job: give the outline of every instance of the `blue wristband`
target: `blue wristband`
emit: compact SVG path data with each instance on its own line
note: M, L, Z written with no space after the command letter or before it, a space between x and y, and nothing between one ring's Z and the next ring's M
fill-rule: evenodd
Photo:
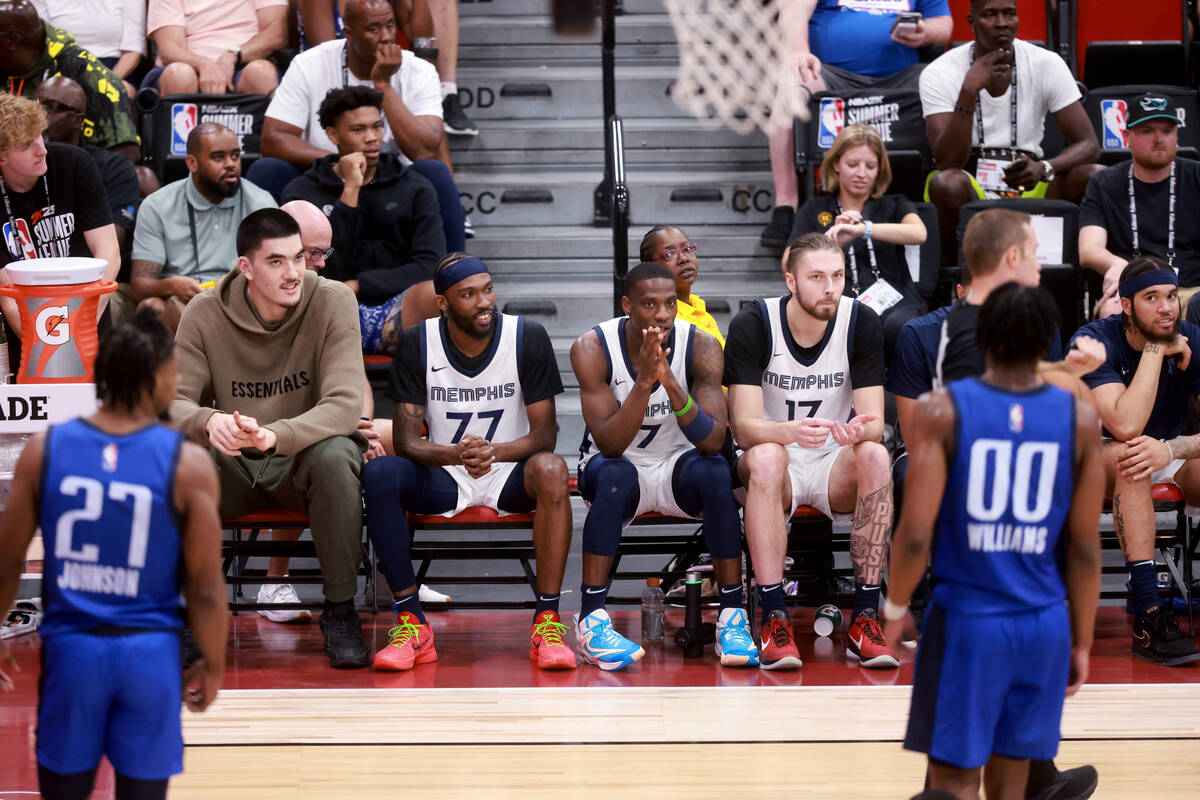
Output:
M695 416L691 422L684 424L680 423L680 429L686 438L694 444L698 444L707 438L715 426L714 420L697 404Z

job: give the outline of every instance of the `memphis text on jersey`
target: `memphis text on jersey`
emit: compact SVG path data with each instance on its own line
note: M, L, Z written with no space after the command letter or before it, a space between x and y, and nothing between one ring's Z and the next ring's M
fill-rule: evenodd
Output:
M451 387L433 386L429 387L430 400L436 402L461 403L471 403L483 401L491 401L513 397L516 393L516 382L510 382L502 384L476 387Z
M762 381L764 385L771 385L785 391L818 389L827 390L841 387L845 382L845 373L841 371L833 373L796 375L780 374L767 369L763 374Z

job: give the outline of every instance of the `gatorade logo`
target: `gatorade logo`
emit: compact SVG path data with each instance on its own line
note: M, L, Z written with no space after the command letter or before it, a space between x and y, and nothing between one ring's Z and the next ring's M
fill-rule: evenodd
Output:
M63 305L59 306L48 306L41 309L35 317L34 328L39 339L47 345L56 346L66 343L70 338L68 318L68 306Z

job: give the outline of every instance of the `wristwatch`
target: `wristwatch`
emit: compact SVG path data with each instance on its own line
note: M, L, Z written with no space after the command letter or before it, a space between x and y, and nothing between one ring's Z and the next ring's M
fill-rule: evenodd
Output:
M870 220L864 220L863 223L865 227L864 234L863 233L864 238L868 240L872 238L873 228L873 222Z
M233 53L235 56L235 66L242 65L242 51L240 46L232 46L227 48L227 51Z
M1041 164L1044 170L1043 180L1050 182L1054 180L1055 176L1055 171L1049 160L1041 160Z

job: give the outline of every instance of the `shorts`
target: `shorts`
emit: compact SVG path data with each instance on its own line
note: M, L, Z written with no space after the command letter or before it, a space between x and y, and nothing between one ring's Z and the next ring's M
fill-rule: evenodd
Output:
M141 780L163 780L182 771L183 746L180 717L182 686L179 637L175 631L150 631L116 635L73 633L59 634L43 641L37 729L37 763L57 774L73 774L94 769L105 754L118 774Z
M150 69L140 83L139 87L139 91L144 89L151 88L157 91L159 87L161 76L166 67L165 65L162 66L155 66ZM242 73L243 69L236 69L234 73L231 81L235 88L229 93L236 93L236 87ZM277 81L279 78L279 69L276 65L276 71Z
M1167 483L1168 484L1177 485L1174 479L1175 475L1185 462L1185 460L1176 458L1170 461L1167 465L1152 473L1150 480L1151 485Z
M968 177L978 199L999 199L1003 198L1040 199L1045 198L1050 184L1044 181L1040 181L1031 189L1022 193L1010 192L1001 193L997 191L984 189L978 182L975 176L966 170L962 170ZM939 170L934 170L926 178L923 198L925 202L931 202L929 188L930 183Z
M1062 711L1069 671L1071 638L1067 604L1063 602L1028 612L976 615L947 611L935 600L928 608L916 659L911 706L904 747L965 770L984 766L992 754L1015 759L1051 760L1057 755Z
M835 462L842 448L839 444L820 448L804 448L797 445L788 445L788 472L792 496L789 518L800 505L812 506L828 517L837 521L844 521L851 518L851 514L836 514L831 509L829 502L829 479Z
M386 323L393 314L399 315L407 289L381 305L375 306L358 305L362 351L368 354L385 353L382 339Z
M638 488L638 504L632 516L624 520L626 525L642 514L654 512L673 517L699 519L700 516L686 512L679 505L674 491L675 473L683 457L689 454L698 454L698 450L689 447L654 461L630 459L626 454L623 458L634 466L637 474ZM580 465L578 471L580 491L589 505L595 495L594 478L585 477L588 460Z
M511 503L507 504L508 510L501 510L501 497L511 476L516 468L520 465L522 477L525 461L520 462L495 462L488 473L479 478L472 478L462 465L451 465L441 467L454 481L458 488L457 502L453 509L440 515L448 517L453 516L470 507L483 506L496 510L501 517L513 513L521 513L520 509L513 509ZM532 497L530 502L532 511Z

